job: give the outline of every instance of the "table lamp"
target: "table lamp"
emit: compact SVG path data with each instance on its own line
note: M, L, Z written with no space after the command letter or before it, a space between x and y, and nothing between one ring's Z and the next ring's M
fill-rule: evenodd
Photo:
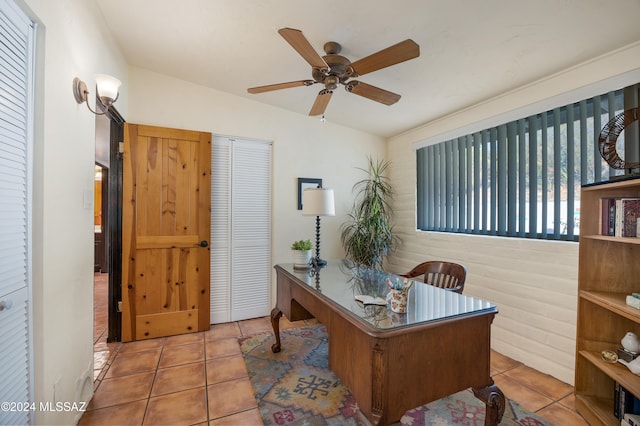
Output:
M317 188L308 188L303 191L303 202L302 215L307 216L316 216L316 254L312 261L313 268L322 267L326 266L326 261L320 258L320 216L335 216L335 211L334 194L333 189Z

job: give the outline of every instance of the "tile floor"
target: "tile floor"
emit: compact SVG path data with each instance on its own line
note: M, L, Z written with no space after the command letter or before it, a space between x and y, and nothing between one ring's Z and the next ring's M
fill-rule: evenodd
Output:
M129 343L106 343L106 316L96 312L95 371L95 394L79 424L83 425L118 424L154 425L159 424L186 425L262 425L251 386L237 341L238 337L271 330L269 318L262 318L212 326L209 331ZM493 351L491 361L492 377L505 395L529 410L535 412L555 425L587 425L586 421L574 411L573 387ZM306 325L314 322L304 321L293 323L281 318L281 329ZM106 275L96 274L97 287ZM96 296L106 300L106 294L102 297L97 289Z

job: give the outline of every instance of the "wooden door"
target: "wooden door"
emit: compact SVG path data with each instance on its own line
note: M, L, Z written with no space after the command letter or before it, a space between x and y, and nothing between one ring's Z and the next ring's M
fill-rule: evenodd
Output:
M122 270L122 341L138 340L205 330L209 329L210 255L209 249L210 225L211 134L200 132L129 124L125 124L123 169Z

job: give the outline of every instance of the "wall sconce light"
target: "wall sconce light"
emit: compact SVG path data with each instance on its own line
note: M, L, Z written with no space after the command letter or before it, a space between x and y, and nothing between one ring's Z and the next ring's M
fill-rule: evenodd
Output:
M103 106L107 109L116 101L119 96L118 88L121 84L121 81L111 76L103 74L98 74L96 77L96 83L98 99ZM104 113L97 112L91 109L89 105L87 96L89 92L85 83L77 77L73 79L73 93L77 104L86 103L89 110L96 115L103 115Z

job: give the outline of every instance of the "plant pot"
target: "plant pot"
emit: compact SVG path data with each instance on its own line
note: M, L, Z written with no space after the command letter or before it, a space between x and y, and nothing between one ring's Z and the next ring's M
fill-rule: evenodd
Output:
M294 268L308 268L310 265L312 254L312 250L292 250L293 256Z

